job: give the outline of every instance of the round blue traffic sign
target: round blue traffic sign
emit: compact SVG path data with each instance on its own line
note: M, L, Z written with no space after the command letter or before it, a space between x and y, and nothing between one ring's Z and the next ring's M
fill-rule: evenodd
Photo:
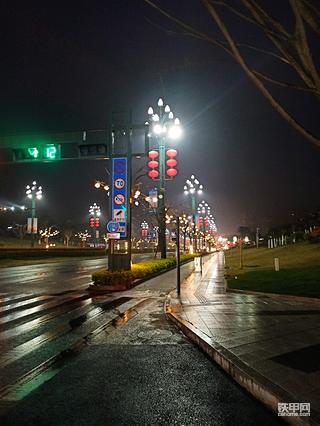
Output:
M118 232L119 228L119 223L114 221L109 221L107 225L107 228L108 232L112 233L117 232Z

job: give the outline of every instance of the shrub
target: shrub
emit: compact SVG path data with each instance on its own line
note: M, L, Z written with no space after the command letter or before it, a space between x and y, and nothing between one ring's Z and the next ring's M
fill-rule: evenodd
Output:
M131 271L112 271L105 269L97 271L92 274L92 278L94 285L100 286L103 285L112 285L125 284L129 286L137 279L143 279L154 275L171 269L176 266L176 257L171 257L167 259L156 259L148 260L144 262L137 263L132 265ZM196 255L181 255L181 262L183 263L193 259Z

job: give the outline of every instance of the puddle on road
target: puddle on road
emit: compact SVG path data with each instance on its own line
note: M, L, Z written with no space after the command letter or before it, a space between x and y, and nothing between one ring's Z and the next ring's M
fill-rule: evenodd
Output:
M105 333L102 333L94 338L90 343L94 345L114 344L121 345L163 345L190 344L182 333L169 321L163 311L163 299L159 300L154 300L141 309L139 309L125 321L117 320L116 325L107 329Z

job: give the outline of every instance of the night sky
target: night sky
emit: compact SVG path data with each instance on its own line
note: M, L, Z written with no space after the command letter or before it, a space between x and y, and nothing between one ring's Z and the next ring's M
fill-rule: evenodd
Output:
M219 231L223 233L233 233L240 225L266 227L287 222L291 213L302 214L319 209L319 186L320 150L299 135L276 113L239 68L227 55L207 43L174 33L179 29L158 14L141 0L92 0L88 2L9 2L1 10L0 135L21 131L57 131L99 129L104 128L112 110L132 108L135 123L143 123L147 117L146 111L149 105L156 105L157 97L162 96L180 118L184 127L184 138L174 146L179 150L178 164L179 174L168 186L169 205L181 208L186 199L183 190L184 182L193 172L205 187L204 199L211 205ZM25 185L35 179L43 186L45 195L42 206L54 221L86 222L88 206L95 201L104 208L106 201L105 194L93 189L94 179L107 179L103 161L74 161L48 164L22 164L0 165L0 203L9 202L24 204ZM290 109L312 129L320 134L319 111L308 96L296 95L277 89L277 93ZM203 8L197 0L182 1L158 1L158 3L188 20L209 30L212 25ZM258 66L274 71L274 63L262 55L254 55L251 60ZM254 33L245 34L245 27L235 21L235 28L239 35L254 38ZM281 10L275 10L280 17L286 16L285 0ZM270 7L278 5L279 1L268 1ZM284 77L290 77L284 68L281 72Z

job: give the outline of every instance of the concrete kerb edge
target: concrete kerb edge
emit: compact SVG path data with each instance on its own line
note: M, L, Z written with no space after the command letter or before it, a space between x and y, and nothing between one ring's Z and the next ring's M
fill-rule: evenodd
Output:
M296 401L294 397L282 388L276 385L241 361L241 360L213 339L202 332L190 323L177 317L174 313L171 306L171 294L176 298L176 292L172 291L167 296L164 305L164 311L168 318L191 340L198 346L242 387L276 414L278 414L278 402L302 402ZM280 417L286 422L293 425L320 425L320 414L317 410L311 409L312 417L298 417L290 416ZM253 292L251 293L260 296L277 297L277 294L266 294ZM307 302L316 303L313 299L308 298ZM224 277L227 291L229 291L226 278ZM291 296L282 296L287 299L292 300ZM247 294L240 290L239 294ZM306 301L304 297L298 300Z
M224 348L219 343L215 342L191 324L183 320L178 319L174 313L170 312L170 303L168 298L165 303L166 315L185 335L197 345L214 361L240 385L244 388L252 395L270 409L277 414L279 402L301 402L296 400L290 394L253 370ZM283 420L292 425L319 425L320 415L312 409L313 417L282 417Z
M307 303L316 304L320 304L320 298L314 298L299 296L288 295L284 294L270 293L261 292L245 290L236 289L232 289L230 288L226 285L227 292L240 294L245 295L254 295L258 297L262 297L277 298L288 301L294 301Z

